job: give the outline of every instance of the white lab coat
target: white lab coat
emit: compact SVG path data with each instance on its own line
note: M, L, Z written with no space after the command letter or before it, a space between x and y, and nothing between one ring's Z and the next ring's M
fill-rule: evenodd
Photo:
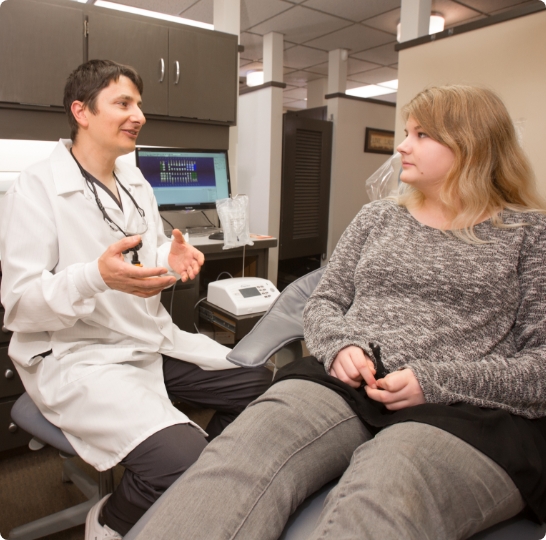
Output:
M161 353L193 363L207 370L235 368L225 357L229 349L202 335L183 332L175 325L157 296L145 299L109 289L98 271L98 259L107 247L123 237L107 225L69 150L71 141L60 141L49 158L24 171L3 198L0 216L0 248L3 274L1 296L6 311L4 325L13 332L9 351L27 391L46 418L61 428L79 455L99 470L105 470L116 464L141 442L156 432L174 424L191 422L186 416L172 406L164 386ZM139 252L140 261L146 267L167 266L170 241L165 236L152 189L136 167L118 161L115 172L118 178L144 210L148 229L142 236L143 246ZM142 222L130 197L120 188L123 212L105 191L96 188L109 216L126 231L141 233Z

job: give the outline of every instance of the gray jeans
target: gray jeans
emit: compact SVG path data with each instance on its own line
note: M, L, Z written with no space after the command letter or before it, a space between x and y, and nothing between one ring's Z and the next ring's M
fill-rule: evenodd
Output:
M329 389L308 381L288 380L275 385L246 409L237 420L206 448L199 459L170 489L159 508L137 539L151 540L171 538L193 540L273 540L279 537L290 515L304 499L330 480L342 475L340 482L329 495L312 539L425 540L462 539L520 512L525 507L521 495L505 471L484 455L458 438L435 427L414 422L401 423L387 428L373 438L343 399Z

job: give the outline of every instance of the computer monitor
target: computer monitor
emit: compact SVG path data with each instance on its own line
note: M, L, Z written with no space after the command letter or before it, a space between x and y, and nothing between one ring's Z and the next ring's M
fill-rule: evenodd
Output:
M136 147L136 163L143 175L152 187L160 210L197 210L212 209L216 207L215 200L229 197L231 193L227 151L223 150L216 150Z

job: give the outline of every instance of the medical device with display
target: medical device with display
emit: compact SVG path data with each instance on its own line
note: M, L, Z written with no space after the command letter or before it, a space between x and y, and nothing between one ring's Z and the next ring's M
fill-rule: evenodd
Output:
M168 148L154 148L136 147L136 163L143 175L152 187L160 210L193 210L214 209L216 200L230 197L230 182L227 151L223 150L199 150Z
M246 315L266 311L280 294L271 281L265 279L254 277L244 277L242 278L232 278L209 283L208 288L207 301L227 311L236 315Z

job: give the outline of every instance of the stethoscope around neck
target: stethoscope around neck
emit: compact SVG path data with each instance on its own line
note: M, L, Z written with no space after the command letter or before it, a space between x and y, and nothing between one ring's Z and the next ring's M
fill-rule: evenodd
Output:
M74 155L71 148L70 151L71 154L78 166L82 175L93 194L97 205L102 214L104 220L108 225L112 231L121 233L126 237L138 235L142 236L147 232L148 228L147 222L145 218L145 211L141 208L128 190L119 180L113 171L113 175L117 183L125 192L129 196L142 220L144 227L143 232L127 232L120 227L108 214L98 195L97 189L88 172L83 168ZM123 250L123 254L133 253L131 264L141 266L137 252L143 247L142 239L137 245L127 250Z

